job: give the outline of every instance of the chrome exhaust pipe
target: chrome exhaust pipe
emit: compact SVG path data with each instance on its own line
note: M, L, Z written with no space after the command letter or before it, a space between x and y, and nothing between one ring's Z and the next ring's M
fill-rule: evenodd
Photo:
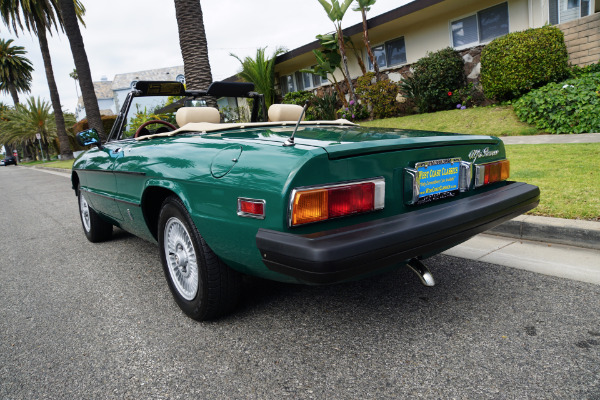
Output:
M419 259L413 258L406 264L410 269L416 273L420 280L423 285L429 287L433 287L435 284L434 278L429 270Z

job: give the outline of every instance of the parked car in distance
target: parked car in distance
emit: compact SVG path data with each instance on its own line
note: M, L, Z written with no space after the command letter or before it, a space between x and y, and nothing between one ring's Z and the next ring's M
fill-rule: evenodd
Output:
M15 156L9 155L10 156L6 156L3 161L3 165L7 166L10 165L17 165L17 161Z
M241 275L246 274L279 281L312 284L324 284L357 279L406 265L416 272L423 283L432 287L434 278L421 261L458 244L483 231L536 207L540 196L538 187L509 180L510 167L502 141L496 137L398 129L363 128L346 120L326 121L302 121L303 107L290 105L272 105L267 112L262 96L254 92L253 84L215 82L205 91L186 91L179 82L139 82L127 97L107 140L102 143L94 129L77 134L80 144L93 146L74 161L71 183L77 196L84 234L92 243L108 240L115 225L157 245L168 285L178 305L190 317L199 320L211 319L233 311L239 296Z

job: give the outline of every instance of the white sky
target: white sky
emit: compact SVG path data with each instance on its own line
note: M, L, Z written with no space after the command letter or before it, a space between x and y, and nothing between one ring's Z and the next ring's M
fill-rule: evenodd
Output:
M105 76L111 81L116 74L182 65L174 4L172 0L81 0L86 7L85 24L82 33L94 82ZM239 72L239 62L228 54L233 53L241 57L254 54L257 48L266 46L269 55L278 45L291 50L315 40L316 35L333 31L333 25L317 0L201 0L213 80L221 80ZM53 66L63 109L73 112L77 102L75 83L68 75L75 68L66 34L55 34L49 38ZM5 39L14 38L15 44L25 47L34 69L31 95L51 101L37 38L26 32L16 37L5 25L0 25L0 36ZM367 17L376 16L407 3L412 0L378 0ZM361 22L361 14L349 9L344 18L343 28ZM1 95L0 100L9 106L13 103L10 95ZM19 98L23 103L28 95L20 94Z

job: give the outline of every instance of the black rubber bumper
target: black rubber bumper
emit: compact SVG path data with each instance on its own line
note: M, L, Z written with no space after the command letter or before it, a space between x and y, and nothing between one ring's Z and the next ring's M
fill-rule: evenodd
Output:
M338 229L303 235L260 229L255 239L265 264L270 270L290 276L304 282L320 284L338 282L383 268L391 264L409 260L415 257L434 254L456 245L475 235L535 208L539 202L540 191L538 187L523 183L513 182L502 187L480 194L392 217Z

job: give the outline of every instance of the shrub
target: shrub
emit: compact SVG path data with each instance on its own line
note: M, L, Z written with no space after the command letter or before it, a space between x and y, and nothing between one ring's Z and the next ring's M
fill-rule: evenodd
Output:
M596 72L600 72L600 63L596 63L584 67L574 66L571 67L571 76L574 77L580 77L587 74Z
M117 116L115 115L101 115L101 119L103 126L104 131L106 136L108 136L116 120ZM74 124L72 127L73 134L76 134L81 131L89 129L89 124L87 118L85 118L80 121Z
M324 94L323 97L314 96L312 106L314 114L316 120L336 120L336 112L338 104L337 94L335 92L331 94Z
M295 92L290 92L284 95L282 103L287 104L293 104L297 105L304 106L307 100L312 103L315 97L314 94L308 91L297 91ZM305 120L309 121L317 119L312 106L309 106L305 114Z
M357 79L356 92L360 97L370 108L374 118L387 118L397 116L400 112L400 103L396 100L399 90L399 86L390 80L382 80L377 82L373 82L375 74L371 72Z
M519 119L530 124L535 124L537 128L554 133L573 133L596 132L600 131L600 72L585 75L580 78L570 79L560 83L551 83L541 88L532 91L514 103L514 108Z
M560 29L550 26L511 33L493 40L483 49L481 57L481 81L486 96L499 100L507 100L518 97L534 88L542 86L550 82L558 82L569 75L568 60L568 55L564 41L564 36Z
M369 112L367 108L360 104L353 101L355 100L350 100L348 107L342 108L337 111L339 117L345 119L352 121L364 120L369 118Z
M428 112L451 109L456 106L452 97L453 91L460 89L466 85L466 76L464 70L464 61L459 53L455 50L449 47L433 53L428 53L427 57L422 58L413 65L414 72L412 76L405 78L401 86L404 95L415 102L419 112Z

